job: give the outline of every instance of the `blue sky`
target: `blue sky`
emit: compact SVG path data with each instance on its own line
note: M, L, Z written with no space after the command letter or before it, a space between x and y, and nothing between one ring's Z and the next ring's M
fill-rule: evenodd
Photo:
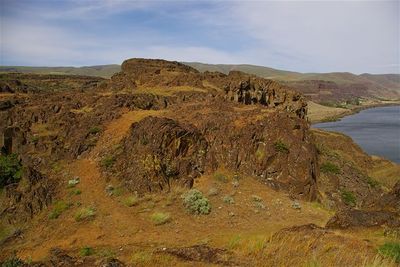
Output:
M120 63L125 59L134 57L159 58L171 60L234 64L245 63L303 72L320 72L347 71L355 73L399 73L399 46L399 1L279 1L165 1L101 0L1 0L1 65L58 66L78 66Z

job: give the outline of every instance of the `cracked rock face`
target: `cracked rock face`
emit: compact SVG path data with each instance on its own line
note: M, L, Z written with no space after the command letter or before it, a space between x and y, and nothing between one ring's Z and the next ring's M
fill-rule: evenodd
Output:
M147 191L156 191L170 188L172 184L179 184L191 187L194 179L201 175L204 171L205 159L207 147L207 141L196 128L188 124L183 124L168 118L147 117L141 121L132 125L130 132L122 143L122 149L117 158L116 168L120 177L131 190L136 190L140 192Z

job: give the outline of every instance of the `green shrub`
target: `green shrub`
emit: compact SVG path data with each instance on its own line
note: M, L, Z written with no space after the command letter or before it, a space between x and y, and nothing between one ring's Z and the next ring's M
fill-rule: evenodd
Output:
M287 153L289 152L289 148L285 143L280 140L274 143L274 147L276 152Z
M161 225L166 223L170 221L171 219L170 215L166 213L156 212L157 213L153 213L150 218L152 222L156 225Z
M78 211L75 215L75 220L79 222L80 221L90 220L94 219L96 212L94 208L90 207L88 208L83 208Z
M340 174L340 168L336 165L330 162L324 162L320 167L321 172L328 174L329 173L336 174Z
M8 259L2 263L1 267L17 267L24 266L25 264L22 260L15 256L12 256L14 257Z
M52 219L57 219L62 213L68 209L71 205L70 203L66 203L65 201L59 200L61 201L56 201L53 206L53 208L49 215L49 218Z
M189 212L193 214L203 214L205 215L210 213L211 211L211 205L209 201L206 197L203 196L202 192L196 189L192 189L187 192L187 193L183 195L183 201L184 205Z
M105 168L109 168L112 167L115 162L115 158L113 156L109 155L107 156L105 156L101 161L101 166Z
M100 127L94 126L95 127L91 127L88 132L90 133L88 134L96 134L100 132L101 132L102 129Z
M221 173L214 173L213 178L218 181L221 182L226 183L228 182L228 178L225 175Z
M356 206L356 197L353 193L349 191L343 190L341 193L342 200L343 200L345 204L354 206L355 204Z
M400 243L398 242L388 242L379 247L379 251L383 256L393 258L396 263L400 263Z
M93 248L89 247L90 246L86 246L82 248L81 248L79 252L79 254L83 257L89 256L94 254L94 252Z
M140 202L139 201L137 196L131 196L127 197L127 198L123 200L123 202L126 206L131 207L136 205Z
M10 184L14 183L19 182L22 176L22 165L21 165L17 155L15 154L11 154L9 155L0 155L0 188L2 188L7 185Z

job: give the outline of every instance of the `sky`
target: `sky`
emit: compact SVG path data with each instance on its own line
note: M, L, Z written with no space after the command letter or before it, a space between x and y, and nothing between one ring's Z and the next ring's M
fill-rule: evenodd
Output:
M364 73L400 73L400 6L399 1L294 1L189 1L78 0L0 0L1 24L1 33L0 38L1 54L0 65L49 66L81 66L111 64L121 64L124 59L137 57L199 62L217 64L251 64L302 72L352 72L357 74Z

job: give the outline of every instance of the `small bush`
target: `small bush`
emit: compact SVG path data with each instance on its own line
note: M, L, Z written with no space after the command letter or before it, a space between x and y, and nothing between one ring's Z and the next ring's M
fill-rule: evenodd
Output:
M140 202L139 201L137 196L130 196L126 198L126 200L125 198L123 202L126 206L131 207L136 205Z
M54 204L53 208L49 215L49 218L52 219L57 219L62 213L68 209L71 205L70 203L67 203L63 201L56 201Z
M344 190L341 193L342 200L343 200L345 204L354 206L355 204L356 206L356 199L355 195L352 192Z
M211 211L211 205L209 201L206 197L203 196L202 192L196 189L192 189L187 192L187 193L183 195L183 201L184 205L189 212L193 214L203 214L205 215L210 213Z
M274 147L276 152L287 153L289 152L289 148L285 143L280 140L274 143Z
M75 220L79 222L79 221L83 221L90 220L94 219L96 212L94 208L90 207L88 208L83 208L78 211L75 216Z
M219 173L215 173L213 176L214 179L220 182L226 183L227 181L228 183L228 180L227 176L223 175L225 174Z
M88 132L90 133L88 134L96 134L100 132L101 132L102 129L100 127L94 126L95 127L91 127Z
M166 223L170 221L170 215L166 213L156 212L157 213L153 213L150 218L151 218L151 221L156 225L161 225Z
M81 248L79 252L80 256L84 257L89 256L94 254L94 252L93 248L89 247L90 246L86 246L82 248Z
M393 258L396 263L400 263L400 243L398 242L388 242L379 247L379 251L383 256Z
M101 166L108 169L108 168L112 167L115 162L115 158L113 156L107 155L109 156L105 156L101 161Z
M0 155L0 188L2 188L7 185L10 184L19 182L22 176L22 165L21 165L17 155L15 154L12 154L8 155Z
M328 174L330 173L333 174L340 174L340 168L336 165L330 162L324 162L320 167L321 172Z
M24 266L25 264L22 260L15 256L13 257L8 259L2 263L1 267L17 267Z
M229 204L234 204L235 202L232 196L228 195L227 195L223 197L223 202Z

